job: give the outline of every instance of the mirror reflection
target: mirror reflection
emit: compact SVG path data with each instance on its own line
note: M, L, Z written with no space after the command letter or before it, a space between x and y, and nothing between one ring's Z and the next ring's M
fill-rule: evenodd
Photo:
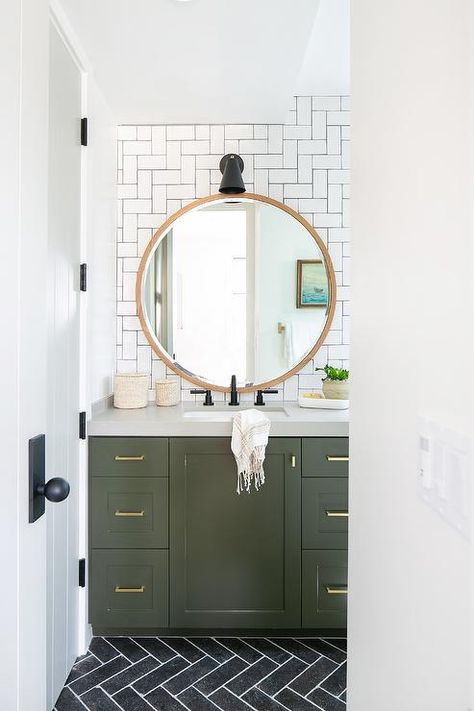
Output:
M152 338L182 372L214 386L228 387L232 373L236 375L239 386L250 386L277 379L293 369L314 347L326 325L332 297L327 259L311 231L284 208L255 199L238 197L206 203L178 217L151 251L144 272L142 306Z

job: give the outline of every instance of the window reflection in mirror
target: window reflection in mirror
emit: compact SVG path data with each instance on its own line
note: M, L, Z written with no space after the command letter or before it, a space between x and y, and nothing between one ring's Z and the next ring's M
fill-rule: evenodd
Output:
M227 386L233 373L241 386L272 380L294 368L313 347L326 325L330 293L328 276L322 253L312 234L288 212L276 206L255 200L235 200L207 204L180 216L159 242L152 253L145 275L143 298L149 328L168 355L183 371L211 384Z

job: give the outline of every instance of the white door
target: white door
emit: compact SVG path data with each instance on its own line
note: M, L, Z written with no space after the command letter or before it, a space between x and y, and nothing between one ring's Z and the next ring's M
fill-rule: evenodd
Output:
M55 28L50 26L49 205L48 268L49 309L48 322L48 395L47 467L48 476L62 476L70 482L70 495L65 502L58 504L47 503L47 690L48 708L52 709L78 652L78 536L79 442L78 420L80 407L79 392L80 359L79 282L81 198L81 156L80 133L81 103L81 73Z

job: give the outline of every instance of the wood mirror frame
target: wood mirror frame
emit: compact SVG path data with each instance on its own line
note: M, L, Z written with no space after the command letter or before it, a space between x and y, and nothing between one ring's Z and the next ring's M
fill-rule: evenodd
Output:
M174 213L157 230L148 244L141 259L138 270L135 290L138 314L141 327L152 349L166 365L170 369L179 376L200 388L223 392L230 392L230 386L221 386L209 383L182 370L162 347L150 329L143 305L143 290L147 267L153 250L172 225L178 218L202 205L234 198L242 200L247 199L269 204L286 212L302 224L313 238L322 254L328 279L328 290L329 296L326 321L322 332L309 352L291 369L276 378L249 386L239 387L237 392L252 392L278 385L297 373L316 353L323 344L331 326L334 316L336 304L336 281L334 269L328 250L323 241L314 228L309 222L293 209L274 199L254 193L246 193L238 195L222 195L221 193L197 199Z

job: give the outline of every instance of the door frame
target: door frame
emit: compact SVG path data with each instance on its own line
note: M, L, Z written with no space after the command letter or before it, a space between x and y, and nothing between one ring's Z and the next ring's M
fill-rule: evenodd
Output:
M90 64L80 42L67 17L57 0L49 0L49 20L58 33L78 70L81 78L81 116L86 117L88 112L87 100L88 76L91 71ZM78 495L79 513L78 557L87 559L88 541L88 511L87 440L80 441L79 454L79 490ZM81 293L79 301L80 343L79 398L81 411L89 412L89 405L87 391L87 293ZM81 149L80 207L80 263L87 263L87 151L84 145ZM79 588L78 643L77 656L86 653L92 636L92 628L88 621L87 570L86 564L86 587Z

